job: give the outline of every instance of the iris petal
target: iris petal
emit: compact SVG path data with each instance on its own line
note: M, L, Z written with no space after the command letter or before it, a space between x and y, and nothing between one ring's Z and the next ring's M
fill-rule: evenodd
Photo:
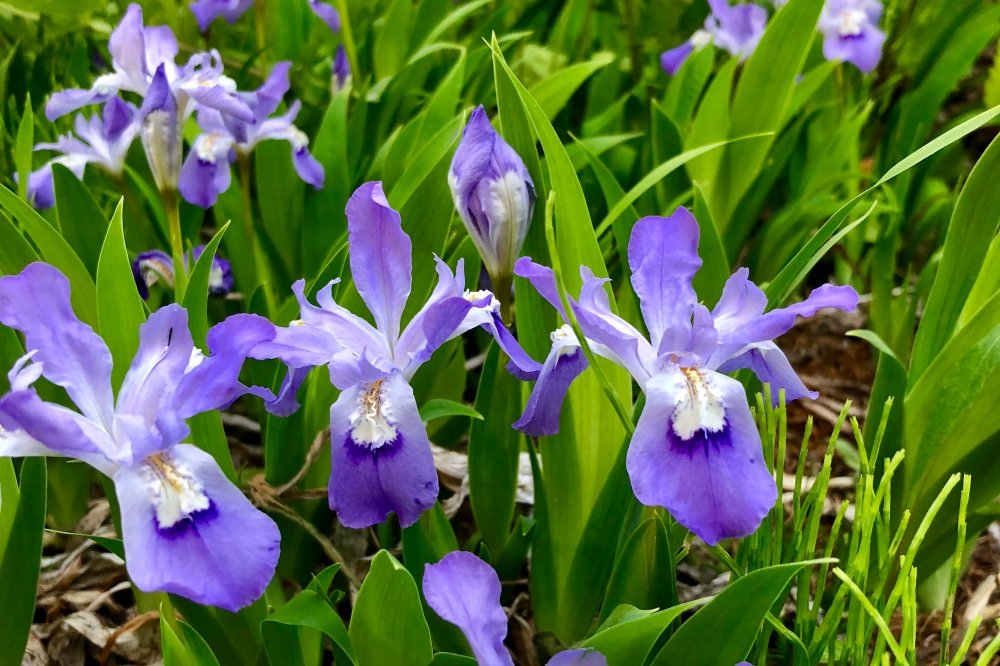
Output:
M722 414L695 413L701 421L678 428L680 417L678 406L693 389L681 369L673 368L659 373L645 387L647 401L639 420L627 454L626 465L636 497L645 505L666 507L677 520L712 546L722 539L743 537L753 533L773 506L777 495L775 483L763 461L760 437L749 410L743 387L733 379L710 371L695 371L722 406Z

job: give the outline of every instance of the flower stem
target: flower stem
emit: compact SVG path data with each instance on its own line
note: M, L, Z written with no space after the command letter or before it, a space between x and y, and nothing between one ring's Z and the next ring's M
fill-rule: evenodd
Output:
M266 260L256 234L255 227L252 193L252 169L249 155L238 153L237 161L239 174L243 213L243 224L246 241L246 246L250 251L247 259L253 276L253 284L241 287L245 290L260 285L264 292L266 304L269 312L275 313L277 308Z
M183 302L187 280L183 241L181 230L178 193L175 188L162 191L165 213L167 218L171 249L174 267L174 280L175 300L179 303Z

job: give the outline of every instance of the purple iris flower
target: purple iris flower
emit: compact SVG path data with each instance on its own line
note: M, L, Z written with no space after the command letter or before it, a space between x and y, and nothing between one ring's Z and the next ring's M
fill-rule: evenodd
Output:
M176 39L168 26L144 26L142 12L139 4L130 4L122 20L112 33L109 42L113 71L98 77L89 90L77 89L64 90L53 95L46 108L46 116L52 120L87 105L106 101L122 90L146 97L154 83L157 71L161 72L162 81L155 93L160 98L154 106L158 108L165 104L162 86L166 87L174 98L178 117L186 118L196 106L213 108L226 115L248 122L253 122L253 112L235 95L236 87L235 82L223 74L222 59L217 50L194 54L182 68L174 62L179 50Z
M165 252L158 250L153 250L140 253L132 263L132 271L140 296L147 301L149 297L149 289L157 282L161 280L172 288L174 284L174 270L172 258ZM209 296L225 296L232 291L234 284L230 261L217 256L213 258L209 276ZM204 250L204 245L199 245L190 252L190 264L197 262Z
M480 666L514 666L511 656L503 644L507 632L507 617L500 602L501 582L492 567L471 552L455 551L446 555L438 563L425 566L422 587L427 604L443 619L459 627L465 636ZM548 662L548 666L607 666L606 658L595 650L577 649L560 652Z
M339 45L334 58L332 66L331 92L335 95L347 87L351 77L350 65L343 45Z
M254 93L237 93L239 97L254 113L254 122L246 123L228 118L214 109L203 108L198 111L198 122L202 132L194 142L180 172L179 189L187 202L206 208L213 206L221 193L228 189L231 182L230 163L239 155L249 155L260 142L271 139L288 141L292 148L292 162L300 178L317 189L322 188L325 177L324 169L308 150L309 137L293 124L301 106L297 100L280 116L272 117L290 86L288 76L291 62L280 62L275 65L266 81Z
M207 31L211 23L217 18L222 17L230 24L235 23L253 4L253 0L196 0L188 6L195 16L200 30L203 33Z
M235 315L208 332L209 357L193 346L186 310L175 304L156 311L139 329L139 347L116 398L111 383L112 357L104 341L71 311L69 281L49 264L32 263L18 275L0 278L0 322L24 333L27 352L8 373L12 389L0 399L0 455L16 457L40 455L72 457L88 464L113 479L121 508L122 535L129 575L139 590L171 592L195 601L235 611L259 597L275 571L280 535L274 521L256 509L226 477L212 457L192 444L181 443L191 432L185 420L202 412L221 408L251 390L239 383L238 376L249 349L273 337L273 328L266 320L252 315ZM42 376L64 389L79 411L43 401L32 386Z
M820 15L819 28L824 35L823 52L827 60L849 62L865 73L872 71L877 65L881 57L885 36L878 28L883 9L882 4L876 0L827 0Z
M811 316L827 306L847 311L855 309L859 298L852 287L825 285L813 291L803 303L766 312L766 295L748 279L748 270L742 267L727 281L721 297L712 312L698 302L691 281L702 263L697 253L700 227L689 211L680 207L671 217L643 217L633 228L628 252L633 289L637 293L649 338L612 312L604 285L609 280L596 278L585 266L580 269L584 281L579 298L570 305L591 350L624 366L646 394L646 404L635 428L626 463L635 495L645 505L666 507L676 519L708 543L752 534L773 504L777 490L761 456L761 442L742 384L722 373L747 368L772 387L775 402L781 389L788 400L818 396L805 387L773 339L790 330L799 316ZM569 383L565 378L544 384L541 374L528 404L544 414L554 413ZM555 305L558 296L552 270L521 258L515 272L529 279L540 293ZM550 367L553 354L571 355L569 341L560 349L555 344L546 365Z
M332 282L318 292L318 308L307 301L302 279L292 286L301 308L301 318L286 328L278 328L274 340L252 351L253 358L280 358L291 370L281 393L289 399L269 406L273 413L287 413L294 408L294 390L311 366L328 365L331 381L342 392L331 408L331 473L328 502L346 527L364 528L382 522L394 511L403 527L411 524L438 498L438 481L426 431L408 380L441 344L476 326L496 326L498 305L490 292L465 293L461 261L455 273L437 259L438 282L427 302L402 329L401 317L411 290L411 241L401 228L400 216L387 202L380 183L370 181L357 189L346 206L351 271L355 286L374 317L375 327L337 304L332 297ZM508 331L501 335L494 334L516 347Z
M80 114L75 117L75 137L71 132L61 136L55 142L36 144L35 150L49 150L63 153L32 173L29 178L28 197L39 210L54 206L54 196L52 176L52 164L61 164L70 169L81 180L87 164L96 164L109 173L116 176L121 174L128 150L139 131L137 107L113 96L104 105L101 116L93 115L89 119Z
M338 11L331 5L320 0L308 0L309 7L317 17L319 17L328 27L334 33L339 32L341 25L340 17Z
M767 20L767 13L765 9L755 4L745 3L730 6L728 0L708 0L711 11L704 24L704 28L697 31L683 44L661 54L661 66L669 75L674 75L690 54L708 44L713 43L743 61L753 52L763 35Z
M494 130L483 107L479 106L472 113L450 167L448 181L456 208L483 260L487 270L495 284L506 282L511 278L513 265L524 243L533 211L536 195L532 180L521 158Z

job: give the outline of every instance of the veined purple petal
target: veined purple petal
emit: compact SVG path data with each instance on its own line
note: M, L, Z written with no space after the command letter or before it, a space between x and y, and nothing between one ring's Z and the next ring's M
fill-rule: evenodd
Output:
M297 411L300 406L297 400L297 392L313 367L308 366L297 368L289 368L283 381L278 393L273 400L265 400L265 407L269 413L279 416L289 416Z
M332 296L333 281L317 292L317 301L321 307L316 307L309 303L304 293L305 283L302 279L293 284L292 289L299 303L301 319L308 325L317 327L329 333L341 347L349 350L359 359L365 351L371 357L389 359L391 355L385 337L377 331L366 321L336 303Z
M145 82L149 73L146 61L146 49L142 9L138 4L132 3L128 7L122 19L113 31L109 39L108 47L111 54L115 70L123 72L131 82Z
M644 385L653 372L656 359L656 353L642 334L630 324L611 311L609 298L604 286L609 280L605 278L596 278L588 268L581 267L583 282L579 302L571 304L580 327L594 352L616 362L629 371L640 385Z
M546 266L533 262L530 257L520 257L514 265L514 274L528 280L535 289L562 317L564 321L568 319L562 304L552 269Z
M607 661L604 655L598 651L593 649L575 649L571 650L566 650L558 653L547 662L547 666L607 666Z
M195 85L185 85L184 91L198 104L217 110L224 115L228 115L244 122L251 123L256 122L253 113L247 105L230 91L227 87L219 84L213 85Z
M693 45L688 41L672 49L670 49L661 54L660 61L662 69L671 76L675 75L680 68L694 50Z
M772 405L776 407L779 403L780 390L785 390L785 401L791 401L803 398L816 399L819 393L808 389L791 366L786 356L774 342L761 342L749 346L746 351L722 364L719 369L720 372L732 372L743 368L752 370L761 382L770 384Z
M138 588L146 592L161 591L176 594L201 604L216 606L234 612L260 597L274 573L278 559L280 535L275 522L252 506L242 492L227 479L211 456L192 445L180 444L131 467L123 467L113 477L122 513L122 530L129 576Z
M454 337L473 305L469 300L461 296L442 299L433 304L419 321L420 328L419 343L403 364L403 373L407 378L411 377L422 364L429 360L434 351L447 341Z
M188 326L188 312L178 304L170 304L153 313L139 328L139 347L119 391L115 414L138 417L145 434L139 442L132 438L133 455L139 460L156 451L179 442L190 432L186 424L173 408L173 397L191 359L195 348Z
M687 348L690 338L692 309L697 300L691 281L703 263L698 255L699 227L693 215L681 206L669 217L645 217L636 222L631 233L628 251L632 285L640 301L640 305L652 346L661 354L666 351L681 351Z
M144 29L145 53L147 71L154 72L162 64L165 68L169 80L174 80L178 72L175 60L178 54L178 46L176 38L169 26L163 25L159 26L149 26Z
M288 61L276 62L264 83L252 94L253 100L250 105L253 110L258 121L264 120L276 111L284 96L290 88L288 73L292 63Z
M426 432L410 387L400 373L394 372L391 376L346 389L331 407L331 473L328 503L344 525L354 528L365 528L384 521L394 512L403 528L413 524L425 510L435 503L438 493L438 480Z
M351 273L359 293L371 312L380 331L394 344L399 338L401 316L411 289L411 241L401 227L400 215L387 202L380 182L369 182L359 187L351 197L346 208Z
M90 89L66 89L53 94L46 105L46 117L49 121L53 121L62 116L88 105L105 102L117 94L119 87L117 80L113 77L104 77Z
M402 360L403 365L421 348L426 345L426 339L424 319L435 312L435 307L443 300L464 296L464 261L460 258L454 273L448 265L435 255L436 271L438 280L430 296L424 306L414 315L401 334L396 347L396 358ZM462 332L470 329L478 324L474 323L467 328L459 327Z
M341 24L339 14L335 8L329 4L320 0L309 0L309 7L327 26L331 31L335 33L340 31Z
M69 282L59 270L48 264L37 262L28 265L19 275L0 278L0 322L25 334L25 348L29 351L37 350L34 360L43 364L43 374L49 381L64 388L83 414L111 430L114 409L110 375L112 364L110 353L105 343L91 328L76 317L71 307Z
M513 666L512 658L503 644L507 631L507 618L500 603L501 585L496 572L486 563L471 553L462 551L455 551L448 554L437 563L425 566L422 587L427 604L442 618L458 627L466 637L478 663L482 666Z
M9 456L66 456L85 462L105 474L113 474L117 465L111 458L118 458L118 453L110 439L98 426L79 414L59 405L43 401L32 388L14 390L0 398L0 455Z
M276 328L266 318L250 314L237 314L229 317L209 330L207 337L207 345L211 355L193 357L186 373L178 386L175 399L175 408L182 417L188 418L201 412L225 408L240 396L251 393L268 400L275 398L269 390L246 386L239 382L239 374L245 361L256 347L274 338Z
M777 494L775 483L764 463L759 434L750 412L743 387L733 379L704 369L671 367L657 374L645 386L646 404L640 417L627 454L626 465L636 497L647 506L665 506L677 520L712 546L722 539L747 536L755 531L774 504Z
M553 345L540 371L522 415L511 427L531 436L552 436L559 432L561 408L566 394L571 384L588 366L586 357L571 329L565 325L552 334Z

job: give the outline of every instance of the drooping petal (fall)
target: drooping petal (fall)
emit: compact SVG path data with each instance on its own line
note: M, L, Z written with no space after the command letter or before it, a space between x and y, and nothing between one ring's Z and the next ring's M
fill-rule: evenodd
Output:
M480 666L513 666L512 658L503 644L507 631L507 618L500 601L501 587L499 578L491 566L472 553L461 551L455 551L448 554L435 564L429 564L425 567L422 587L427 604L442 618L458 627L465 636Z
M696 368L674 368L657 373L645 386L646 404L640 417L627 454L626 465L635 495L645 505L666 507L678 521L711 545L725 538L744 537L754 532L774 504L777 492L774 480L764 463L760 437L750 412L743 386L727 376Z
M194 446L181 444L118 471L113 478L121 509L122 534L129 576L140 590L169 592L202 604L215 606L234 612L260 597L274 573L278 560L280 536L277 526L270 518L255 508L239 489L228 480L211 456Z
M331 408L331 475L329 489L329 504L344 525L355 528L365 528L379 523L395 512L402 527L412 525L438 498L438 481L427 434L410 387L398 371L389 376L344 390Z

